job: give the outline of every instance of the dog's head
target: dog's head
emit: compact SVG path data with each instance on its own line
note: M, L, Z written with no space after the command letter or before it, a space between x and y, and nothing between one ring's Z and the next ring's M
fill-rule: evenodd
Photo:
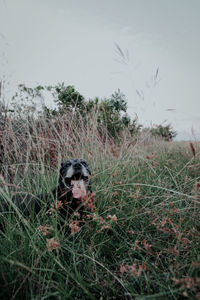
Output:
M81 159L70 159L66 161L67 162L61 164L60 175L59 184L62 189L72 189L74 185L78 182L83 182L86 186L89 191L90 189L90 177L91 173L89 168L88 165L85 160Z

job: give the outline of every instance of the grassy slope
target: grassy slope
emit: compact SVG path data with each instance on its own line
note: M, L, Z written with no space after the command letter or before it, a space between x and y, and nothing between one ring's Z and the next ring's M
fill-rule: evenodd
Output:
M80 231L73 235L64 233L57 230L57 216L48 217L45 213L45 207L36 220L20 220L20 215L14 217L9 214L5 233L0 235L0 299L151 299L182 299L183 295L194 299L200 291L199 273L200 233L199 216L200 204L198 189L194 186L200 180L199 169L200 164L199 151L196 144L196 157L193 157L188 144L182 145L178 143L156 143L146 146L139 142L128 147L115 148L112 144L106 149L97 149L95 143L88 152L88 143L82 142L79 152L75 150L76 156L81 156L88 161L93 171L92 182L93 191L96 195L95 200L96 212L90 212L80 226ZM35 165L27 162L23 176L17 176L21 169L16 167L13 182L20 187L19 191L24 191L33 193L52 190L57 180L59 166L55 166L53 170L46 170L41 159L39 164ZM4 182L1 189L1 198L10 198L12 188ZM52 251L48 251L46 241L53 237L61 246ZM47 224L52 227L47 236L43 236L38 227Z

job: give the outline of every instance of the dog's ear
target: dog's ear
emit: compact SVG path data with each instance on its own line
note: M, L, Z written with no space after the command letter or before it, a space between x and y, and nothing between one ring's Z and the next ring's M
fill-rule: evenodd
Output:
M71 162L72 161L68 160L67 161L63 163L64 162L61 163L60 174L62 175L63 172L65 172L65 170L71 166Z
M91 171L87 163L85 163L85 166L89 174L91 175Z
M63 172L64 163L61 163L60 171L59 171L61 175Z
M82 164L87 170L90 175L91 175L91 172L89 168L88 164L84 159L80 159L80 161Z

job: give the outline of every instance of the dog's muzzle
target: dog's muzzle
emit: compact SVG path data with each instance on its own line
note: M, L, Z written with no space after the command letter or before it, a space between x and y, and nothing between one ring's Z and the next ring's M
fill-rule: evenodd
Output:
M80 159L72 159L65 162L67 163L62 164L61 171L62 181L64 185L67 189L71 189L73 194L74 198L78 198L82 197L86 195L90 185L90 175L91 173L87 164L84 160Z

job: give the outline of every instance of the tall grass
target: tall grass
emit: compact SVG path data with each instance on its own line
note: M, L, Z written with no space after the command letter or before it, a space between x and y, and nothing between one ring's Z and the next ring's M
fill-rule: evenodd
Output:
M92 188L95 195L95 212L88 211L84 220L80 221L75 215L73 220L79 229L75 234L65 234L63 230L57 230L57 215L47 216L46 211L48 205L44 202L44 207L36 219L25 219L15 206L16 215L1 213L1 217L6 221L6 228L0 235L0 299L167 299L198 298L200 294L200 235L199 214L200 202L199 195L200 177L199 173L200 161L199 157L200 149L198 143L192 144L196 155L189 144L157 141L140 136L132 139L125 130L120 143L116 143L104 133L103 137L98 134L97 116L93 114L86 122L80 117L79 123L73 121L73 113L67 113L61 117L56 117L54 121L43 118L37 120L33 118L19 119L5 116L1 134L1 177L0 200L12 203L12 195L18 193L31 193L50 192L55 186L58 179L60 163L70 157L81 157L87 160L92 170Z

